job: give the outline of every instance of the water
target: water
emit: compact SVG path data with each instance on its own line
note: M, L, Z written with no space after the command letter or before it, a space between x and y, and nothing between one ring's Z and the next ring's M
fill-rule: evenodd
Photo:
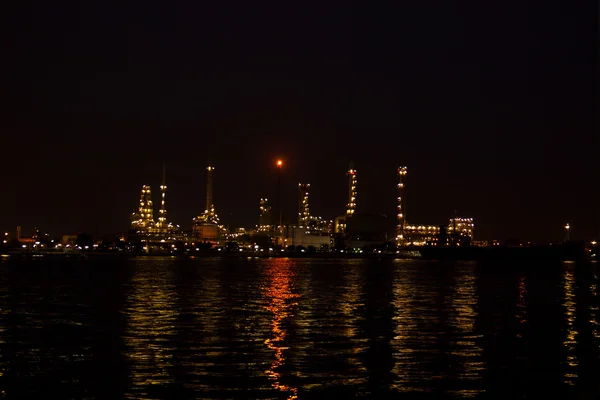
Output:
M600 327L597 267L568 264L529 265L527 272L517 265L379 260L109 258L97 257L86 260L37 258L33 260L3 259L0 265L0 398L107 399L233 399L408 398L526 398L554 395L594 399L600 392Z

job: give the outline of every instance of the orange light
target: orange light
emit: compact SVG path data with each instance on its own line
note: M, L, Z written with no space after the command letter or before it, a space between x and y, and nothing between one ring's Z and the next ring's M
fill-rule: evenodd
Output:
M284 164L283 163L282 160L278 160L277 162L277 166L280 167Z

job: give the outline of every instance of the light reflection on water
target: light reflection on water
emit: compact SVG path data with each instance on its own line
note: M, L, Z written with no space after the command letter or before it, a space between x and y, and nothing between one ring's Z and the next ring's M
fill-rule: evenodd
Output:
M287 399L291 400L297 398L298 389L285 384L281 382L282 375L279 371L286 362L286 357L285 353L289 348L286 344L286 328L281 324L294 315L294 310L298 304L297 300L300 296L295 291L293 284L295 272L294 271L295 263L287 259L276 259L265 266L268 282L264 290L264 295L267 301L265 308L273 315L271 325L271 336L264 341L268 348L274 351L274 359L270 367L264 372L272 382L272 386L276 389L288 393Z
M436 283L435 274L427 279L420 278L419 266L407 264L404 269L397 271L394 286L395 331L394 348L396 363L393 371L397 378L393 385L396 390L403 392L439 392L443 385L448 387L447 392L459 397L473 397L482 391L466 382L480 380L485 367L482 358L482 350L477 343L480 336L475 330L477 295L474 265L468 265L460 269L460 274L449 282ZM448 369L447 374L440 374L440 367ZM462 389L455 389L461 385L466 386ZM432 286L438 287L432 292Z
M160 264L146 262L141 260L136 266L131 282L127 285L130 289L123 311L126 322L126 327L123 336L123 340L126 347L125 356L128 360L130 374L134 392L127 398L151 398L147 390L151 385L172 383L174 379L171 373L175 346L175 335L177 312L176 306L177 292L173 282L173 270L169 268L160 268Z
M576 307L575 282L575 277L571 265L567 265L564 275L564 299L562 304L564 311L564 316L566 324L566 333L563 340L563 345L566 350L566 366L564 374L564 379L565 383L572 385L576 384L578 362L576 349L577 343L577 331L575 327L575 322L577 315Z
M0 263L0 388L9 395L38 393L43 385L45 397L68 398L205 399L239 398L270 399L354 398L380 398L420 394L434 398L459 398L495 395L494 390L511 385L510 398L534 395L545 388L565 395L561 385L579 390L585 382L596 382L589 371L599 366L600 334L598 323L598 278L579 274L573 265L563 265L558 273L512 272L501 266L487 271L474 263L449 263L373 260L247 259L200 259L192 260L143 258L114 262L108 258L97 262L78 261L68 266L41 261L17 266ZM539 383L541 375L556 369L556 376Z

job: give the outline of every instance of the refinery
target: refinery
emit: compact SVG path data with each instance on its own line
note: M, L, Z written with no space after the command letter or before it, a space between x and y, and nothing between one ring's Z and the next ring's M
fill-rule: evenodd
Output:
M35 254L82 252L141 255L169 255L234 254L246 256L300 256L304 253L309 256L383 256L388 255L399 258L472 259L507 257L551 257L571 260L582 256L596 258L598 249L597 241L574 247L570 237L571 223L564 224L564 241L559 244L542 247L538 244L475 240L474 218L467 216L453 215L438 225L424 224L407 217L405 202L408 168L402 165L396 169L396 214L392 217L379 214L368 214L357 212L357 205L360 200L358 170L351 164L346 172L347 186L347 199L345 207L340 203L340 213L331 219L313 213L310 202L312 186L309 182L297 182L297 216L292 223L283 223L281 191L283 160L275 162L278 172L276 197L274 203L266 197L256 198L258 207L256 225L246 228L228 229L219 219L213 197L216 167L211 164L206 166L205 207L182 226L169 221L166 165L162 166L162 177L159 189L159 209L155 210L151 185L142 185L139 200L130 215L129 230L118 234L106 235L93 241L91 234L82 233L53 238L35 227L30 237L25 237L19 225L14 237L5 231L0 248L3 254L25 252ZM525 252L514 253L514 248L522 248Z
M272 252L296 249L312 252L334 252L359 253L377 251L386 252L425 246L468 246L474 244L474 218L453 216L446 224L430 225L408 222L403 202L407 167L402 166L397 169L397 213L394 219L384 215L361 214L356 212L358 195L358 172L352 164L346 173L348 182L347 201L344 212L331 220L311 213L310 201L311 185L307 182L298 182L297 219L294 224L284 224L282 218L281 193L281 170L284 163L279 159L276 163L278 170L278 190L275 209L267 197L257 199L259 207L257 224L251 228L240 228L231 232L220 223L213 200L214 165L206 166L206 198L204 211L193 217L187 229L168 221L166 169L163 165L158 218L155 218L151 186L142 185L139 203L136 210L131 216L131 229L122 236L121 241L131 244L129 250L156 253L180 251L192 252L209 249Z

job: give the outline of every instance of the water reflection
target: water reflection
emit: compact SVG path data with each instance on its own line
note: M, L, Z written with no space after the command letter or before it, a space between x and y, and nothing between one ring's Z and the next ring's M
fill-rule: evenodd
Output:
M392 342L396 362L393 371L397 377L392 387L399 392L434 392L462 397L473 397L483 391L476 385L481 379L485 367L482 357L482 350L478 343L481 335L475 332L475 322L478 315L476 309L478 301L476 279L473 265L469 265L450 271L448 266L428 265L417 265L413 262L401 264L394 280L394 306L395 336Z
M570 385L575 385L577 377L577 372L578 362L576 350L577 342L576 338L578 333L575 326L576 315L575 278L573 270L568 264L565 270L563 282L564 293L564 297L562 305L564 312L566 327L566 334L563 340L563 345L566 350L566 366L564 374L564 382Z
M5 378L5 371L7 367L7 361L4 355L7 344L5 338L7 332L6 328L8 316L11 314L8 303L8 281L3 267L0 271L0 397L4 396L5 392L2 384ZM0 266L4 266L4 260L0 258Z
M340 357L344 357L347 363L343 370L338 374L343 381L344 375L352 373L348 380L345 384L350 384L361 385L366 380L362 377L366 371L364 365L360 362L359 355L366 350L366 340L361 335L359 326L364 319L360 312L360 308L364 306L361 296L362 295L360 282L363 277L360 273L360 269L355 266L350 266L342 269L341 286L341 291L338 297L339 304L338 308L342 317L340 322L341 332L339 341L343 340L348 341L349 346L340 346L338 342L338 349L335 355Z
M520 276L518 286L518 293L516 301L516 312L515 316L518 322L522 325L527 322L527 311L526 298L527 290L525 280L525 276ZM523 329L523 325L516 335L519 338L523 338L522 329Z
M265 264L266 271L267 284L264 288L264 294L267 304L265 308L272 313L271 330L270 337L264 342L270 350L274 351L274 359L270 367L264 372L271 381L274 388L283 392L289 392L288 399L296 399L298 396L298 389L282 382L282 373L280 372L286 361L285 353L289 348L286 344L286 330L284 323L294 315L295 307L299 304L296 300L299 296L296 292L293 284L295 275L293 269L294 265L293 261L286 259L273 259Z
M418 349L411 346L416 340L417 326L419 318L418 305L422 300L417 298L419 292L414 278L415 270L409 265L401 265L397 268L402 268L402 272L395 275L393 286L393 291L394 297L393 304L395 312L393 319L396 325L394 332L395 336L392 341L392 345L396 362L393 371L397 378L391 388L401 391L413 391L420 389L417 387L411 387L410 383L421 375L422 379L427 379L424 371L419 375ZM421 340L430 341L431 339L424 330Z
M394 398L408 391L408 397L431 398L469 397L484 390L493 398L535 398L558 394L563 398L576 398L582 392L592 396L600 392L597 376L600 352L600 334L598 324L598 278L585 266L546 264L527 265L500 263L482 266L465 263L433 263L414 261L358 260L211 259L193 260L145 258L117 262L107 256L90 265L89 260L23 265L8 270L0 263L0 389L15 397L40 398L41 387L49 398L221 399L226 398Z
M452 392L458 394L462 397L472 397L483 391L471 386L473 382L480 379L485 368L482 358L482 350L478 343L482 335L475 333L475 321L478 316L476 309L478 299L476 283L476 278L473 264L457 270L457 276L453 281L450 302L450 308L448 326L453 328L450 353L454 358L454 373L458 372L457 378L464 387Z
M599 308L600 298L598 294L598 276L594 273L592 278L592 282L590 286L590 292L592 297L590 303L589 307L590 311L590 323L592 324L593 334L596 339L600 341L600 323ZM600 342L597 344L600 345Z
M360 309L364 317L359 324L367 340L365 352L361 353L367 379L365 390L372 396L380 398L388 395L395 378L393 371L396 361L392 344L394 337L394 326L393 319L394 313L393 296L393 279L394 269L388 263L378 262L365 268L362 281L363 291L363 305Z
M175 334L175 321L177 314L174 307L177 297L173 280L172 269L153 260L141 260L136 262L135 272L128 286L130 290L126 297L126 303L123 311L127 324L123 336L126 347L125 354L129 364L131 382L133 393L128 393L128 398L161 398L153 389L153 385L165 385L173 382L172 372L174 347L175 343L172 338Z

